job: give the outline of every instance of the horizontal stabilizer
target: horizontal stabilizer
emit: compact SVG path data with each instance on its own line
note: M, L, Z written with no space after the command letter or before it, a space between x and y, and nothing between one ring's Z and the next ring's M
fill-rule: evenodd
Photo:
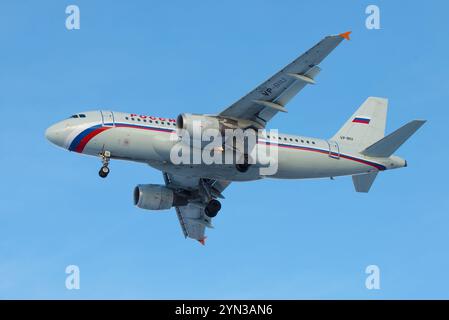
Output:
M413 120L392 133L376 142L361 152L363 155L371 157L389 157L408 139L427 121L423 120Z
M367 193L370 189L378 173L379 172L374 172L370 173L357 175L353 175L352 177L355 189L358 192Z

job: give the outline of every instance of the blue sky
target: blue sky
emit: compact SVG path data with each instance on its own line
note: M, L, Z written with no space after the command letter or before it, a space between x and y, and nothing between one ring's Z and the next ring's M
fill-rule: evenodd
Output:
M449 5L442 1L337 1L227 1L222 3L207 1L1 1L0 37L3 45L0 54L0 104L3 121L1 128L0 241L0 298L287 298L361 299L396 298L449 298L449 257L448 252L449 200L447 188L447 127L449 91L448 70ZM106 180L98 178L99 160L57 149L44 138L45 127L78 111L105 109L173 117L182 112L218 113L325 36L352 29L352 40L339 46L323 63L317 86L305 88L288 106L289 114L279 114L269 125L288 133L330 138L367 96L381 96L390 98L387 132L414 118L428 119L426 124L397 154L408 159L409 168L381 173L369 194L355 194L350 177L333 180L264 181L234 184L225 191L226 199L205 247L183 238L174 211L152 213L133 207L132 190L138 183L162 183L161 173L144 165L117 161L111 163L111 173ZM381 267L381 290L372 291L365 289L365 267L372 264ZM81 11L81 30L65 30L65 6L76 3ZM374 3L381 9L381 30L365 29L365 6ZM65 289L65 266L77 264L81 271L81 290Z

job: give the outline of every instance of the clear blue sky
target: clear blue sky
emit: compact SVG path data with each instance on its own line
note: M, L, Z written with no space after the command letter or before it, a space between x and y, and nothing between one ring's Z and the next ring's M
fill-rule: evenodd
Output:
M364 298L449 298L449 221L447 124L449 92L448 71L449 5L443 1L224 1L90 1L2 1L0 8L0 89L1 125L0 244L0 298ZM330 138L367 96L383 96L391 99L387 130L392 131L411 119L423 118L429 121L397 154L408 159L409 168L381 173L369 194L355 194L350 177L331 180L267 181L233 184L225 193L227 198L204 247L191 240L184 240L174 211L151 213L132 206L132 190L137 183L162 183L161 173L145 165L115 161L111 165L111 174L105 181L97 176L100 160L63 151L44 139L44 128L76 112L100 108L173 117L182 112L218 113L325 36L352 29L352 40L339 46L323 64L317 86L307 87L289 105L290 113L278 115L270 125L284 132ZM81 11L81 30L65 30L65 6L77 3ZM381 8L381 30L365 29L365 7L373 2ZM366 265L377 264L381 270L381 291L365 290ZM81 290L65 289L65 266L75 264L81 268Z

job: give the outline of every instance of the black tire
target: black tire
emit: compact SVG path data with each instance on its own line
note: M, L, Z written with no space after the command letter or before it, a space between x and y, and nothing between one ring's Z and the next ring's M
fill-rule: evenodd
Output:
M250 166L249 164L236 164L236 168L239 172L243 173L247 172Z
M236 168L239 172L243 173L247 172L251 164L249 162L249 156L245 154L243 163L238 163L236 164Z
M205 213L208 217L212 218L216 216L220 210L221 208L221 204L218 200L212 199L207 205L205 209Z
M109 169L107 166L103 166L100 170L99 172L99 176L103 178L106 178L109 173L110 170Z

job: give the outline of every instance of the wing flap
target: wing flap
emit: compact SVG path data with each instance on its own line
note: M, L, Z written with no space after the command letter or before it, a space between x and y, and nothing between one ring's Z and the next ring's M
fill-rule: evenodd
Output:
M221 193L230 183L231 181L207 179L170 174L164 172L164 181L168 187L175 189L179 192L186 192L196 199L185 206L175 207L178 219L185 237L194 239L204 244L206 228L213 228L212 223L212 218L205 216L204 207L211 198L224 198Z
M203 219L201 210L197 207L190 205L186 205L188 206L176 207L177 215L183 231L185 237L187 237L198 240L201 240L205 238L205 230L206 224L201 222L201 219Z

